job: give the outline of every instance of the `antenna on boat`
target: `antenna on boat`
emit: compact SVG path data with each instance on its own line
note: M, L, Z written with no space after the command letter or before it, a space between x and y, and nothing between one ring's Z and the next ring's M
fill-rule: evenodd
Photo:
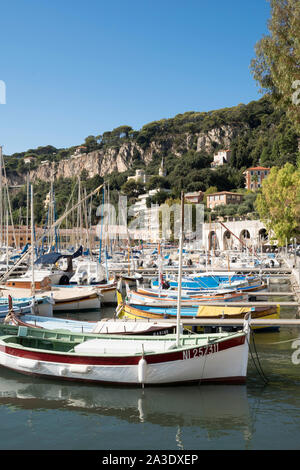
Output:
M182 277L182 255L183 249L184 227L184 193L182 190L181 195L181 226L179 238L179 262L178 281L177 314L177 324L176 333L177 335L176 342L178 348L180 344L180 338L181 326L180 322L181 310L181 299Z

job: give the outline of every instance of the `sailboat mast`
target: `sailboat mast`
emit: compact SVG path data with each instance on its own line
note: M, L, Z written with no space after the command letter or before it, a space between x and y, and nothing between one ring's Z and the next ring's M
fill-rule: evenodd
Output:
M29 217L29 172L27 172L26 179L27 194L26 207L26 244L28 241L28 235Z
M80 202L79 206L78 211L79 209L79 222L80 228L79 226L80 234L80 244L82 247L83 243L83 231L82 214L82 206ZM79 175L78 180L78 201L81 201L81 180Z
M178 276L177 309L177 324L176 333L177 335L176 342L178 348L180 344L180 337L181 327L180 323L181 311L181 301L182 279L182 255L183 249L184 227L184 193L182 190L181 195L181 226L179 240L179 267Z
M8 250L9 244L9 230L8 226L9 222L8 211L6 211L6 266L8 270L9 258Z
M35 294L35 289L34 270L34 222L33 203L33 186L31 183L31 195L30 193L31 199L31 244L32 248L31 253L31 266L32 272L31 291L31 295L34 296Z

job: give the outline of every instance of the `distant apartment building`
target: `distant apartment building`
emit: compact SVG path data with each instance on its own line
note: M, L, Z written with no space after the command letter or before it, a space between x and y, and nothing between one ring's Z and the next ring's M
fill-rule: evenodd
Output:
M239 193L236 193L224 191L223 192L219 192L210 194L207 195L207 208L213 209L217 206L220 205L237 204L241 203L243 199L243 195Z
M148 198L156 195L160 190L161 189L153 189L146 193L138 196L137 200L134 205L131 206L130 209L134 217L138 216L139 214L147 212L147 200ZM161 191L169 193L172 191L169 189L164 189Z
M254 191L261 187L262 182L264 178L268 176L270 172L270 168L267 168L259 166L257 167L251 167L247 169L244 173L245 177L245 186L248 190L252 190Z
M184 197L186 201L192 203L197 204L201 202L203 200L204 194L202 191L197 191L195 192L186 193L184 196Z
M211 165L212 168L220 166L224 164L229 163L231 155L231 151L229 150L221 150L216 154L214 155L214 159Z
M10 247L23 248L27 244L31 244L31 227L24 225L17 225L11 226L10 224L7 228L3 226L1 236L3 243L4 244ZM37 238L41 236L43 229L39 227L35 226L34 230Z

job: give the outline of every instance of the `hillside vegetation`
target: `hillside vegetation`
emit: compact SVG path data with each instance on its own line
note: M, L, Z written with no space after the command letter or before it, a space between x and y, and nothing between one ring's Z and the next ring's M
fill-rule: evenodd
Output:
M119 191L124 191L132 202L134 197L148 189L158 187L171 189L171 193L168 197L177 198L182 189L187 192L200 190L205 192L211 188L221 191L226 190L239 190L244 187L244 170L249 167L259 165L271 167L276 166L281 167L287 162L295 165L299 155L297 135L285 113L274 109L270 101L265 97L257 101L208 112L187 112L170 119L164 119L147 124L137 131L125 125L96 136L88 136L80 145L85 146L86 153L120 148L125 145L132 149L133 159L130 168L122 173L116 172L105 175L103 179L109 184L112 200L116 199ZM49 145L3 157L8 178L19 177L23 179L28 167L24 161L24 157L33 156L33 161L30 165L30 169L37 168L44 159L56 163L63 159L68 159L74 152L77 146L61 150ZM57 202L58 216L64 209L79 175L74 175L74 178L58 178L54 185ZM35 193L38 194L36 212L36 221L41 224L45 217L43 206L43 201L50 187L50 182L35 181ZM127 177L134 174L137 168L144 168L146 173L153 176L146 187L138 185L126 188ZM24 187L13 196L12 205L15 221L20 221L20 209L24 213L26 202L26 188ZM211 170L211 163L216 152L228 147L232 152L230 163ZM80 176L88 189L92 189L103 180L99 175L90 180L84 170ZM163 179L157 175L163 157L166 175ZM151 158L145 158L147 151Z

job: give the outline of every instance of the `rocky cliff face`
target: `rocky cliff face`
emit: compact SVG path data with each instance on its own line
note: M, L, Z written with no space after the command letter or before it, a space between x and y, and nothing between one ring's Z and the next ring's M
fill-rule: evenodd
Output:
M243 129L234 126L224 125L198 134L181 134L177 136L171 135L162 137L158 140L152 140L146 149L141 148L135 141L125 143L119 147L112 147L105 150L98 150L87 153L81 153L55 163L47 162L43 162L37 169L30 171L30 177L31 181L40 180L45 181L49 181L54 171L55 178L70 178L76 175L80 175L83 170L86 170L89 178L99 175L103 177L113 172L123 172L129 170L136 158L147 164L152 160L154 154L159 154L164 155L168 153L172 153L180 158L185 153L189 150L205 151L213 154L216 145L222 145L225 149L229 148L231 140ZM18 185L22 181L18 179Z
M81 153L77 155L74 155L67 159L62 160L57 163L45 162L41 164L38 168L30 172L30 177L32 181L36 180L49 181L54 170L54 178L70 178L76 175L80 175L83 170L87 171L89 179L97 175L104 176L113 172L124 172L131 166L134 156L134 148L137 147L130 144L125 144L119 148L110 148L105 151L101 150L98 150L87 153ZM139 153L142 153L141 148Z
M203 150L209 153L213 151L215 145L223 145L224 149L229 149L232 139L236 137L238 133L246 129L245 125L243 130L240 126L234 126L225 125L215 128L205 133L198 134L197 139L197 150L198 152Z

